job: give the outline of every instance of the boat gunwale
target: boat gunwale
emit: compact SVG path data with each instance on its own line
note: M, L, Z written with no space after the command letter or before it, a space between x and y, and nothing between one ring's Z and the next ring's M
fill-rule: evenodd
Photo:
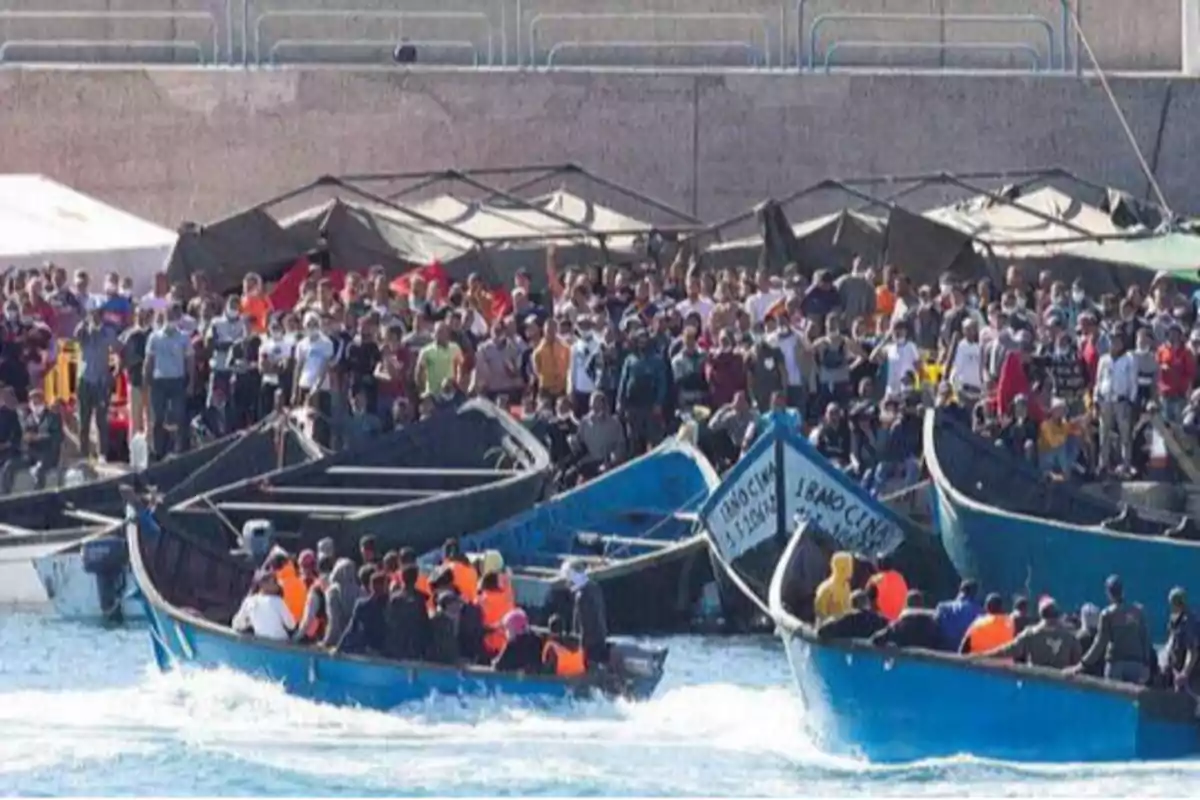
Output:
M938 410L928 408L923 424L923 452L935 491L947 494L954 503L965 507L977 514L1008 518L1038 525L1043 525L1070 532L1128 540L1135 540L1139 543L1161 547L1177 547L1200 548L1200 541L1169 538L1161 534L1142 534L1111 530L1095 525L1083 525L1034 516L1008 510L976 500L958 488L942 468L937 449L938 427ZM1185 515L1176 515L1181 518Z
M490 401L482 398L475 398L465 402L454 411L456 415L466 412L479 412L497 423L507 437L517 441L532 459L528 466L515 470L492 482L450 491L444 495L410 499L389 505L368 508L351 514L313 514L309 516L346 522L359 522L399 511L406 511L445 502L477 499L497 491L505 490L535 478L545 479L552 465L548 450L527 428ZM314 468L321 463L317 460L285 467L227 484L188 499L172 506L171 511L205 510L205 506L220 505L221 495L243 489L300 468ZM352 458L355 451L343 451L330 457ZM375 450L369 446L364 451Z
M189 625L231 643L249 647L269 650L309 659L352 663L377 669L431 672L484 680L497 677L524 683L539 683L563 688L576 696L591 691L603 692L603 687L593 680L521 673L498 672L477 665L453 666L426 662L380 658L354 654L338 653L320 648L306 647L290 642L279 642L238 633L230 628L176 606L169 602L161 595L142 558L140 518L127 522L127 533L130 555L130 565L145 600L154 610L165 615L177 625ZM189 537L163 529L160 534L185 539L188 547L207 550ZM207 555L216 560L232 560L220 553L210 551ZM162 522L155 520L162 530ZM151 628L156 627L151 619Z

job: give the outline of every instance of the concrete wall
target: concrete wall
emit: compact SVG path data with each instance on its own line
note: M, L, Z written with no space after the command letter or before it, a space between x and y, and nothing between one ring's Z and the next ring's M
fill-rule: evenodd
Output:
M283 60L388 61L396 39L463 41L474 46L481 61L486 60L490 40L495 65L544 64L554 42L690 42L692 47L575 50L561 53L558 64L746 65L746 52L731 44L696 47L699 42L746 42L769 52L769 64L794 63L815 18L832 13L917 14L935 17L935 21L838 20L826 25L818 37L814 61L820 65L832 41L999 44L1016 42L1033 44L1045 64L1050 60L1044 32L1029 22L978 23L953 20L956 15L1033 16L1047 21L1057 49L1065 28L1059 0L531 0L0 0L0 40L88 39L111 43L123 39L203 42L205 58L212 59L211 29L218 28L217 60L240 62L243 42L254 48L253 21L262 12L288 10L341 10L349 13L337 18L273 18L262 24L263 59L277 40L379 40L379 48L288 46L279 54ZM1072 0L1102 68L1120 70L1178 70L1180 66L1180 0ZM861 47L837 53L836 64L1028 68L1028 58L1007 49L952 49L943 53L907 45L865 50ZM212 13L212 22L172 19L153 21L6 20L3 11L66 10L97 12L146 10ZM52 49L23 46L8 53L10 59L131 60L131 50L94 47ZM470 49L431 45L420 50L422 64L470 64ZM156 62L194 63L194 54L185 50L140 47L135 55ZM360 12L426 12L426 16L387 20ZM530 53L530 32L537 15L560 15L537 23L538 46ZM470 12L474 17L430 19L427 12ZM656 20L611 17L635 12L665 15ZM606 19L564 19L561 14L610 14ZM248 33L242 18L248 3L250 24ZM696 17L716 13L727 15L721 19Z
M1060 165L1141 194L1146 184L1099 86L1072 78L882 75L732 75L712 76L573 73L534 74L313 69L264 73L235 70L0 70L0 171L42 172L166 224L212 218L323 174L574 161L711 219L740 211L768 195L779 196L825 177L938 170L978 170ZM1200 184L1191 161L1197 142L1200 82L1176 80L1162 133L1158 172L1168 197L1178 208L1200 209ZM1153 157L1169 81L1148 78L1113 80L1115 91L1149 157Z

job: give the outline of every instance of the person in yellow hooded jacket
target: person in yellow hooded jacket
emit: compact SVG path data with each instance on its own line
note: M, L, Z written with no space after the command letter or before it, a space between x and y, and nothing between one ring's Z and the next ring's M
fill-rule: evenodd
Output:
M830 561L831 575L819 585L815 593L814 604L815 621L818 625L823 622L840 616L850 611L851 580L854 567L854 558L849 552L840 551L833 554Z

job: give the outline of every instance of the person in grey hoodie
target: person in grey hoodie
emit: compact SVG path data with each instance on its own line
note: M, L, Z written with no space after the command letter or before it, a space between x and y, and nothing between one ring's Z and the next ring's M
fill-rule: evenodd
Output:
M339 643L353 612L354 607L361 594L361 588L357 578L357 568L354 562L347 558L340 558L336 563L330 577L330 585L327 593L328 615L328 622L322 644L326 647L333 647Z

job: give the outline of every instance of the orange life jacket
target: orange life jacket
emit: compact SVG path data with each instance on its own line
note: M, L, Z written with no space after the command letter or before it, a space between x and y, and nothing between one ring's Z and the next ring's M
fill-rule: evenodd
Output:
M974 621L968 629L965 635L967 646L965 653L982 653L1007 644L1013 640L1015 634L1012 618L1006 614L985 614Z
M555 675L562 677L576 677L586 673L586 664L583 650L569 647L552 639L547 639L542 650L542 664L549 664L551 652L555 657Z
M322 608L310 621L305 630L300 633L306 641L320 641L324 636L328 621L328 614L327 585L324 579L317 577L309 587L309 592L316 590L322 591Z
M475 569L471 566L458 561L450 561L445 564L450 568L453 576L453 584L465 603L474 603L478 593L478 577Z
M908 591L908 587L905 579L899 572L892 570L886 570L871 577L870 584L876 586L877 596L877 605L880 613L890 621L896 620L905 607Z
M308 589L292 562L288 561L281 568L276 571L275 576L282 591L284 603L297 622L302 619L307 600Z
M506 634L501 624L504 616L515 608L510 596L502 590L498 591L492 591L484 590L479 593L477 604L480 609L483 623L485 627L484 648L490 656L495 657L503 650L507 642Z

